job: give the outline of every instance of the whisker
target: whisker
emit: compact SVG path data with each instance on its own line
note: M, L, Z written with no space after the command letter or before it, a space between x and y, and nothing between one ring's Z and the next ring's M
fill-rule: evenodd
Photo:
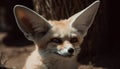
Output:
M80 49L81 48L76 48L74 49L79 51Z
M53 48L49 49L46 49L47 52L47 50L52 51L57 51L57 49L51 49Z

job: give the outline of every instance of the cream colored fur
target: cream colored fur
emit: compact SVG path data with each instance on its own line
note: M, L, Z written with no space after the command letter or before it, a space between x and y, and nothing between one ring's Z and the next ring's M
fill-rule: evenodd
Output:
M27 59L25 64L23 68L24 69L76 69L79 67L79 63L77 61L77 56L80 50L80 46L82 43L85 36L86 35L89 28L91 26L98 9L99 5L99 1L98 0L94 2L89 6L80 12L79 12L76 14L67 19L58 21L55 20L53 21L46 20L45 18L28 8L24 6L20 5L16 5L14 8L14 13L18 26L20 29L28 39L33 41L35 44L35 49Z

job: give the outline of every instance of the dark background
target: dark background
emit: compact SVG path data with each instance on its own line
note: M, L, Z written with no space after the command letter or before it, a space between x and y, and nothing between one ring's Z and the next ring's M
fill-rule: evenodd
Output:
M97 14L93 24L91 28L89 30L88 34L85 38L85 40L81 47L82 47L82 50L78 57L78 61L81 63L85 64L89 64L89 60L90 61L96 66L101 67L101 66L109 69L120 69L119 64L120 66L120 41L120 33L119 22L120 24L119 17L120 19L119 12L120 8L119 7L119 2L116 0L117 1L109 0L101 0L101 3ZM64 0L58 1L52 0L48 0L49 1L53 2L53 4L49 4L53 7L51 8L47 8L46 3L47 0L29 0L2 0L4 1L0 2L0 9L1 13L0 16L5 18L3 23L1 19L0 28L1 33L7 32L5 33L9 34L7 36L3 38L2 43L9 47L15 47L13 46L20 47L33 44L33 43L27 40L22 33L18 28L15 21L13 13L13 9L14 5L19 4L24 5L34 10L45 17L45 18L53 20L58 20L67 18L79 11L83 9L96 0ZM39 6L39 9L36 9L36 6ZM53 12L51 13L48 11L52 10ZM68 8L68 9L65 8L65 6ZM5 12L2 12L2 10L5 11ZM71 4L72 5L72 6L70 9ZM71 9L71 8L73 8L75 9ZM70 4L68 3L72 3ZM2 14L4 13L4 15ZM43 9L40 9L41 8ZM46 10L47 9L49 10ZM67 11L67 14L66 12Z

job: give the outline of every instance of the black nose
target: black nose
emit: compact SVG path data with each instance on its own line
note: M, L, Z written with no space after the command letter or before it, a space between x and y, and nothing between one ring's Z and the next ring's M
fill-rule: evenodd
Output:
M71 48L67 50L69 51L68 52L72 54L74 51L74 50L75 49Z

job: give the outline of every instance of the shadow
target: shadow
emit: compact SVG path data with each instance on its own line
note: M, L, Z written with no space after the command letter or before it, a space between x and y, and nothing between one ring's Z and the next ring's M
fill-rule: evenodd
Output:
M17 4L24 5L32 9L33 9L33 7L32 0L26 1L28 0L11 0L13 1L7 0L3 0L5 1L0 2L0 7L3 7L5 9L4 16L4 20L5 22L1 24L3 28L4 26L2 24L6 25L4 29L7 28L9 29L5 30L6 33L7 31L7 35L4 39L3 37L3 41L2 41L5 45L10 47L11 46L24 46L33 44L33 42L29 41L25 38L23 34L19 29L16 23L13 13L13 7ZM3 31L3 29L0 30Z
M99 33L100 35L98 35L96 34L97 32L93 32L94 31L93 28L96 28L94 26L96 26L96 25L93 25L92 28L89 30L90 31L90 33L88 33L88 35L87 35L83 44L81 47L82 47L82 51L80 53L78 57L78 60L81 64L84 64L84 65L89 65L89 63L92 63L95 67L102 67L107 69L120 69L120 43L119 43L120 42L120 39L119 36L120 36L119 32L120 33L120 31L118 31L120 25L119 24L120 23L119 18L116 18L116 17L119 17L118 14L120 13L118 12L118 8L115 7L118 7L119 4L118 3L117 1L111 1L110 0L108 1L108 0L106 0L106 3L104 5L103 4L101 6L104 7L106 10L107 13L105 13L105 10L102 10L98 14L100 16L99 19L97 17L96 20L97 22L96 22L99 26L98 27L100 27L100 24L102 24L103 23L103 25L102 26L104 26L104 28L103 27L101 31L100 30L97 30L98 32L101 32ZM107 14L107 17L106 17L107 19L103 19L105 16L100 13L103 13L104 14L104 13ZM107 31L105 31L105 29L106 27L109 28L107 33ZM95 35L93 35L91 33L95 33ZM104 3L102 2L103 0L101 0L102 3ZM107 7L105 8L105 6ZM106 22L106 20L108 21ZM95 35L97 35L96 37ZM91 44L90 42L92 42ZM94 24L96 24L94 23ZM106 25L106 24L108 24ZM104 12L103 12L104 11ZM102 18L101 18L102 17ZM98 19L98 20L97 20ZM109 27L108 27L109 26ZM90 43L90 44L89 43Z

